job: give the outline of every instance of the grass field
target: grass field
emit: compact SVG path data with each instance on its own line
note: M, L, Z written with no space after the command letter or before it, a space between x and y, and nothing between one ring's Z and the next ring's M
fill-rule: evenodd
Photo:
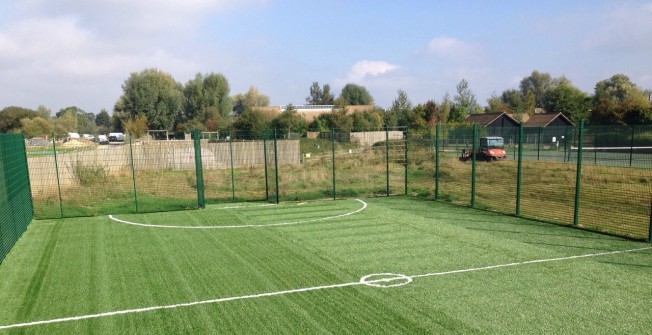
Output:
M649 334L652 323L650 279L652 275L652 245L604 235L410 197L387 197L370 199L281 203L277 206L263 203L217 204L198 210L67 219L34 221L0 267L0 333L25 334L86 334L278 333L299 334L329 333L374 334L417 333L476 334L541 333L574 334Z

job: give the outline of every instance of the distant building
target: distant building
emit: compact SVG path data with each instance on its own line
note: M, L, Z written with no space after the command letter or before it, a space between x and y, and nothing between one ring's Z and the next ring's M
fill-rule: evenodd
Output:
M537 114L530 116L525 120L524 127L526 128L524 132L524 139L525 143L537 143L557 145L569 139L571 130L574 125L573 122L561 113L547 113L543 114Z
M506 143L512 143L517 139L520 123L509 114L497 112L488 112L490 113L472 114L465 119L465 122L473 124L474 123L486 129L484 133L488 136L498 136L503 137Z

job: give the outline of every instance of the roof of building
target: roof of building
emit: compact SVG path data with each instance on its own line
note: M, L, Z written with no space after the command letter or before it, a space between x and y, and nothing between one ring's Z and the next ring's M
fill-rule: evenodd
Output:
M526 127L545 127L547 126L558 118L564 121L570 125L574 125L573 122L561 113L547 113L543 114L537 114L530 116L528 120L524 123Z
M465 121L471 123L476 123L486 127L495 121L504 116L509 120L517 126L519 122L509 115L505 113L497 112L489 112L491 113L472 114L466 117Z

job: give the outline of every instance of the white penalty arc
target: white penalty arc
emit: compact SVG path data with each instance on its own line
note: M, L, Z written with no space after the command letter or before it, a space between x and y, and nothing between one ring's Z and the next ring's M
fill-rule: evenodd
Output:
M259 228L266 227L283 226L300 224L316 222L330 220L353 215L359 213L367 208L367 203L359 199L354 199L362 205L362 206L354 211L332 216L309 219L296 221L265 224L255 224L235 225L213 226L190 226L168 225L142 223L129 221L117 218L112 215L107 215L111 220L122 223L137 226L153 228L162 228L185 229L224 229L247 228Z

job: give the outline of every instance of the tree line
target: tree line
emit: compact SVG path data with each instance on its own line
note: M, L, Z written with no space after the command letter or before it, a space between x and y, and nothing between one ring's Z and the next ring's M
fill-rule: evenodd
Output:
M292 104L279 113L268 108L270 99L252 86L247 92L230 95L230 87L227 78L221 73L198 74L185 84L178 83L170 74L158 69L147 69L132 73L121 86L123 92L114 105L112 116L104 108L96 115L75 106L63 108L54 115L43 105L34 110L15 106L4 107L0 112L0 132L22 132L28 137L53 134L60 137L70 132L101 134L113 131L127 132L139 138L149 130L163 130L173 132L189 132L194 129L209 131L232 129L247 130L258 136L267 128L276 128L285 132L322 131L335 128L345 131L394 127L407 127L414 130L428 129L438 123L462 123L467 116L475 113L502 112L510 114L520 121L525 114L534 114L536 109L552 113L562 113L576 124L582 118L589 124L612 125L652 125L651 91L640 88L625 75L617 74L596 84L593 94L583 92L564 76L556 78L536 70L520 81L519 87L492 94L485 107L479 104L468 82L463 78L456 86L456 92L452 97L447 93L439 100L433 99L414 105L405 91L399 90L390 107L386 109L374 105L374 99L365 87L352 83L346 84L336 98L328 84L311 83L305 103L310 105L333 105L331 112L322 114L309 123L303 118ZM370 105L366 109L349 112L345 106Z

